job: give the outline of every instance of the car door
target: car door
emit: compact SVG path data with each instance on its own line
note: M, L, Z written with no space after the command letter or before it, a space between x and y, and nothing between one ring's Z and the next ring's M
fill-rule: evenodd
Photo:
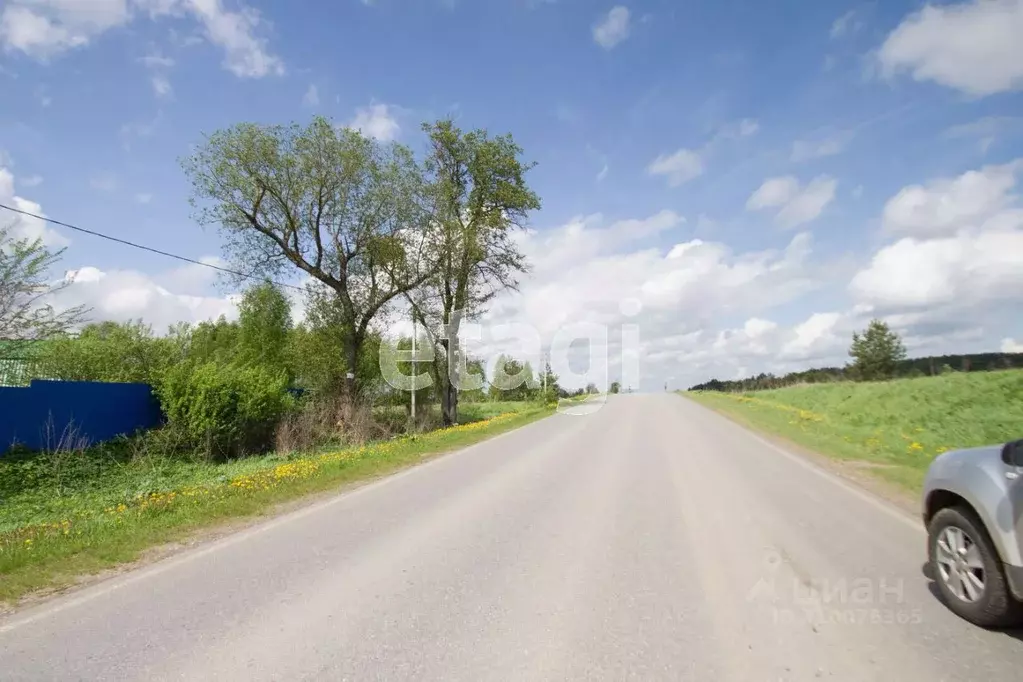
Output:
M1005 464L1005 475L1008 480L1008 489L1009 502L1013 517L1014 538L1006 538L1006 548L1009 542L1015 543L1019 557L1023 557L1023 440L1007 443L1003 450L1002 460Z

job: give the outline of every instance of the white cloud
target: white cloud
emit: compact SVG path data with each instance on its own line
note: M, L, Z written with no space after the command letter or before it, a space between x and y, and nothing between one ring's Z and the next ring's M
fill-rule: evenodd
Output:
M782 206L792 199L799 190L800 183L793 175L768 179L751 195L746 204L746 208L752 210L758 210L766 208Z
M835 39L840 38L858 31L863 26L863 22L858 16L856 10L852 10L837 18L833 23L830 30L830 38Z
M222 273L215 269L206 266L210 265L221 268L229 268L229 264L219 256L207 255L196 259L204 265L188 263L154 277L154 281L161 286L177 293L189 295L200 295L208 291L216 284Z
M1017 228L1023 225L1023 215L1018 215L1015 229L1001 229L978 232L962 232L953 236L933 239L904 238L877 251L868 267L856 274L849 287L859 300L887 309L930 307L953 305L960 307L982 304L988 305L1001 300L1023 301L1023 231Z
M45 59L66 50L88 44L91 39L109 29L126 23L130 15L127 0L92 0L88 2L75 2L64 0L11 0L0 14L0 41L8 51L18 50L38 59Z
M597 24L593 28L593 38L596 43L605 49L611 49L629 37L630 31L630 11L625 6L616 6L610 10L606 16Z
M813 179L806 186L802 186L796 177L787 176L768 179L751 195L746 204L747 210L779 209L775 217L775 222L785 228L792 228L812 221L817 218L834 198L837 187L837 181L829 176L822 175Z
M834 198L837 187L837 181L827 176L821 176L814 179L804 188L778 213L776 220L782 227L791 228L807 223L817 218Z
M1017 162L1001 166L991 166L966 173L952 180L942 179L903 189L886 204L883 219L887 231L909 235L881 248L866 266L853 277L848 289L860 303L881 310L913 313L912 322L940 319L949 324L965 325L969 321L993 315L998 319L1013 318L1023 306L1023 209L1019 208L1020 195L1011 193L1015 180L1013 173L1022 166Z
M310 84L303 97L302 102L304 106L314 108L320 105L320 100L317 86L314 84Z
M609 165L605 162L601 170L598 174L596 178L596 182L602 182L607 176L609 172Z
M283 75L284 71L283 63L279 58L267 51L265 40L257 36L257 31L264 23L259 13L253 9L244 7L235 13L224 9L220 0L187 0L187 5L190 10L203 24L207 38L225 51L223 66L238 77L258 78L268 75Z
M242 5L235 11L227 10L220 0L91 0L84 2L69 0L10 0L0 14L0 42L6 51L20 51L36 59L45 60L71 49L82 47L112 28L128 25L135 17L145 14L152 18L189 16L200 23L208 41L224 50L223 67L240 77L259 77L284 74L284 67L280 59L267 50L266 41L258 35L266 27L266 23L255 9ZM154 55L143 60L149 67L170 65L165 58Z
M1023 133L1023 117L1003 116L988 116L969 123L952 126L944 131L943 137L955 139L960 138L976 138L978 149L985 155L993 143L1002 138L1016 136Z
M140 62L148 68L154 69L165 68L172 68L175 64L175 60L165 56L156 50L139 59Z
M361 131L364 135L386 142L394 140L400 133L400 126L392 112L392 107L386 104L373 103L368 106L358 109L354 118L350 124L350 127Z
M169 81L165 76L159 75L152 76L151 82L154 92L158 98L168 98L172 96L173 92L172 87Z
M34 187L39 185L43 182L43 178L38 175L32 175L18 180L18 184L23 187L28 188Z
M522 233L516 239L534 267L532 275L522 283L520 292L503 294L494 304L486 319L491 322L524 321L534 326L547 343L563 324L585 321L615 326L625 319L619 303L631 299L640 302L642 312L628 320L640 325L648 354L667 353L672 339L706 329L724 316L738 314L757 315L744 329L753 338L767 338L771 335L770 323L762 318L764 312L816 287L816 277L811 274L809 234L796 235L785 249L739 253L718 242L686 238L684 219L671 211L663 211L644 219L620 221L607 226L600 215L578 218L558 228Z
M1023 132L1023 116L987 116L968 123L955 125L945 130L943 136L951 138L976 137L995 137L1007 133L1011 134Z
M818 140L798 140L794 142L790 158L794 162L800 162L839 154L844 150L853 137L847 133L842 133Z
M149 193L137 193L135 196L135 201L140 204L146 204L150 203L153 198L153 194Z
M681 185L701 175L704 169L702 159L697 152L687 149L681 149L668 156L660 155L651 163L647 169L648 174L656 176L666 176L669 186L674 187Z
M932 81L977 97L1023 88L1023 0L973 0L963 3L940 6L929 5L909 16L888 36L878 52L878 59L886 75L909 71L916 81Z
M783 352L790 357L803 358L816 354L826 354L830 351L834 351L838 338L835 332L841 317L838 313L830 312L828 313L815 313L806 320L793 328L791 338L783 345Z
M164 333L169 326L182 321L195 323L224 315L231 319L238 313L233 297L217 297L198 293L192 294L168 290L153 277L134 270L121 270L105 271L89 266L68 272L65 279L70 283L53 296L52 303L58 310L83 305L91 309L89 315L90 321L127 321L141 318L158 333Z
M1000 348L1001 352L1006 353L1023 353L1023 341L1016 341L1011 338L1006 338L1002 340Z
M1010 193L1016 183L1016 175L1023 167L1023 159L1008 164L985 167L979 170L969 171L954 179L938 179L923 185L906 186L887 202L883 211L883 226L888 232L922 236L938 236L948 234L964 227L977 226L1017 201L1017 197Z
M6 230L9 238L34 240L38 238L47 246L57 248L69 244L68 240L49 226L46 222L40 219L8 211L0 210L0 229ZM26 212L45 217L41 205L15 193L16 179L10 169L0 165L0 202ZM0 163L9 163L9 159L0 158ZM17 181L17 185L25 185L22 181Z

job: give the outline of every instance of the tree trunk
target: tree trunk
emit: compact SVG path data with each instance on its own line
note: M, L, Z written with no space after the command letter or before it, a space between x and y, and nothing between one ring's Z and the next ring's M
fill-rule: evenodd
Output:
M351 336L346 342L345 346L346 358L346 375L344 383L344 392L347 399L353 402L357 402L358 394L358 388L356 380L356 369L361 341L357 336Z
M441 401L442 417L444 426L451 426L457 424L458 400L457 389L452 381L453 353L450 339L442 339L441 343L445 352L443 371L437 372Z

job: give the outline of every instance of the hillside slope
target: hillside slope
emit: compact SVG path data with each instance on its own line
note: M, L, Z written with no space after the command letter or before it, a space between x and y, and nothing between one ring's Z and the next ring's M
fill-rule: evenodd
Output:
M821 453L845 460L862 462L877 474L910 490L918 489L930 460L944 450L999 443L1023 437L1023 369L996 372L966 373L871 383L847 382L796 386L752 393L690 392L686 395L766 432L780 435Z

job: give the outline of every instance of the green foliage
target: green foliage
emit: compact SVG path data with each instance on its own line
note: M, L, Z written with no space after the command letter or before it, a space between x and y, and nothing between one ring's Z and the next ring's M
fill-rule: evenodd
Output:
M505 355L500 355L495 363L494 374L490 383L490 398L494 400L513 401L530 400L539 394L540 383L534 375L531 365L528 361L524 363Z
M1021 438L1020 416L1023 412L1023 369L992 372L954 372L947 375L871 383L842 382L797 386L742 395L711 392L696 392L687 394L755 425L791 439L818 452L844 459L867 462L871 465L863 468L913 490L917 489L933 457L946 450L997 444Z
M851 369L855 377L861 380L871 381L889 379L895 376L899 362L905 359L906 351L899 336L883 321L874 318L869 324L867 329L861 333L854 333L849 355L854 359Z
M351 336L341 301L336 292L324 287L309 287L307 291L305 320L293 329L289 337L289 362L295 374L295 384L318 394L333 396L340 395L346 388L346 374L350 371L345 341ZM356 358L356 385L367 393L379 387L380 379L379 359L380 335L372 330L367 330Z
M621 390L621 386L619 381L613 381L610 386L609 391L612 394L618 394Z
M300 271L336 296L344 351L349 369L357 365L371 322L389 302L418 286L427 277L418 269L423 227L431 220L423 202L423 177L411 151L400 144L383 145L353 129L340 128L323 117L315 117L308 126L264 126L248 123L215 132L182 164L192 184L199 222L218 226L225 240L224 251L237 270L269 277ZM358 388L354 376L345 389L354 395Z
M539 196L529 188L524 177L533 165L522 160L523 151L509 135L491 137L486 130L461 131L450 119L422 125L430 143L430 150L424 162L426 198L433 219L427 225L426 256L432 275L417 289L413 298L417 314L437 341L438 355L448 357L448 342L441 337L455 338L462 318L471 318L481 313L492 299L504 289L516 287L520 275L528 271L528 263L518 248L513 232L524 227L531 211L541 207ZM440 363L433 369L446 424L457 421L459 395Z
M549 362L545 362L544 370L537 379L539 386L539 391L536 392L535 399L541 402L549 404L553 403L557 403L561 392L558 375L553 372Z
M228 363L234 362L238 358L239 342L239 325L235 322L230 322L222 315L215 321L204 321L193 327L183 328L182 337L187 342L187 356L190 362L197 364L209 362Z
M84 320L86 309L80 306L58 312L46 299L69 283L52 284L51 269L59 260L64 251L50 252L39 239L32 240L15 238L8 227L0 226L0 339L4 340L0 348L0 360L25 358L26 348L42 340L59 337Z
M38 365L43 376L71 381L137 382L159 385L167 369L182 360L184 354L183 339L175 336L156 337L151 327L140 321L131 321L126 323L106 322L87 325L76 338L66 337L52 341L42 346L39 354Z
M288 368L288 338L292 325L289 301L279 288L270 282L265 282L245 290L239 305L238 342L238 353L244 363L276 368Z
M171 426L186 435L191 446L200 450L209 458L222 459L266 450L270 447L277 424L293 404L293 399L286 391L288 380L285 373L260 366L226 365L210 362L198 365L183 363L171 368L159 389L161 404Z

